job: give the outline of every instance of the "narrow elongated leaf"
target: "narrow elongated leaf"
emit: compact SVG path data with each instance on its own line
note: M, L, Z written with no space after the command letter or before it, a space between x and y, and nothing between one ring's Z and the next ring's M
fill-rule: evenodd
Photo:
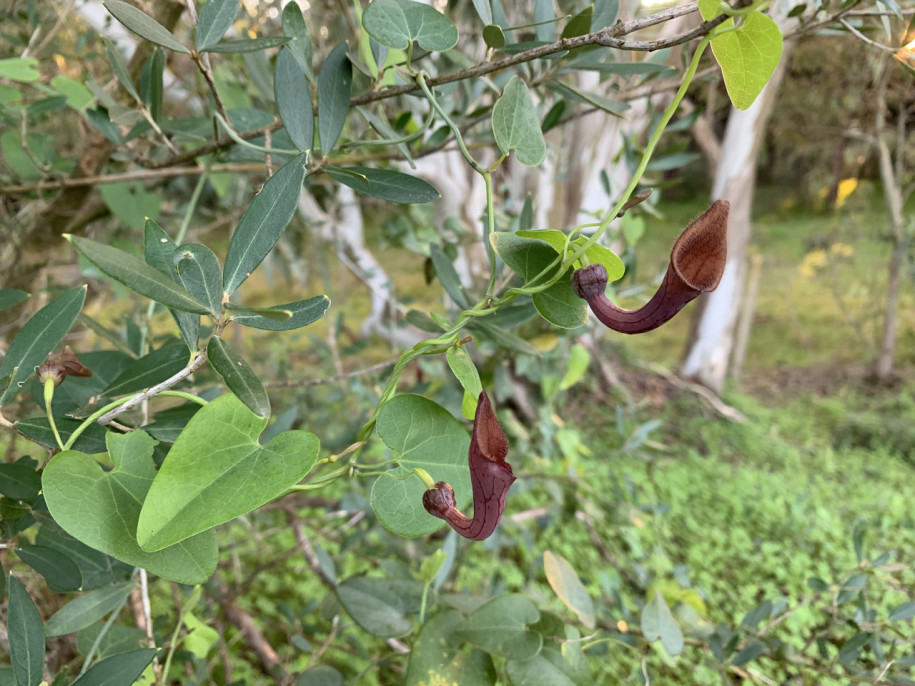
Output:
M225 306L227 311L231 314L240 313L255 315L274 322L287 322L292 316L292 312L289 310L274 308L262 308L242 306L227 302Z
M528 630L526 626L537 622L540 618L540 614L535 605L526 597L513 594L498 597L486 603L469 615L456 629L456 635L460 638L484 649L491 654L511 659L521 660L530 659L541 651L543 640L538 632Z
M593 630L595 626L595 619L593 603L591 598L575 571L565 558L548 550L543 554L544 569L548 583L563 603L577 615L586 628Z
M332 151L343 128L348 111L352 84L352 66L346 54L348 49L347 43L342 43L333 49L326 59L318 76L318 115L319 137L322 154L327 157Z
M309 33L300 8L296 2L286 3L282 13L282 23L284 34L290 37L291 41L287 45L308 79L314 82L314 74L312 64L312 46Z
M8 309L26 300L30 296L27 292L17 289L0 289L0 311Z
M106 8L117 20L134 33L156 44L181 53L191 52L182 44L166 29L151 17L135 7L121 0L105 0L104 4Z
M196 46L198 50L204 50L216 44L231 26L237 13L239 5L239 0L208 0L199 13L196 40Z
M463 308L469 307L470 300L450 259L440 250L436 246L430 245L430 257L440 282L445 290L454 302L459 306Z
M284 47L278 54L275 66L274 79L274 92L278 110L286 130L290 138L297 148L304 151L312 149L314 141L314 115L311 97L311 92L300 64L292 50Z
M413 40L423 48L430 51L445 51L454 47L458 40L458 32L454 24L447 16L428 5L412 0L375 0L364 12L362 22L365 29L377 42L391 48L405 50Z
M889 621L906 621L915 617L915 601L906 601L895 608L889 616Z
M147 219L144 228L144 257L147 263L165 275L174 279L176 275L174 264L174 254L178 247L161 227L153 219ZM190 352L196 351L199 336L200 320L200 315L179 310L169 309L177 324Z
M194 298L208 305L211 314L216 317L220 311L222 303L221 270L217 257L210 249L205 246L197 244L190 244L177 248L173 256L176 271L180 282Z
M45 622L45 632L48 637L54 637L76 632L97 621L109 613L121 607L135 585L132 581L99 588L76 598L63 607Z
M232 320L244 325L259 329L277 331L284 330L290 330L306 326L322 318L332 302L327 296L322 295L304 300L286 304L278 305L271 309L286 312L291 312L291 316L283 320L249 311L231 311Z
M0 395L0 407L20 390L22 384L34 371L35 367L43 363L69 330L82 308L86 293L86 285L71 290L42 308L22 327L10 345L0 365L0 380L10 374L8 384Z
M226 295L231 295L262 261L274 246L288 225L296 208L304 179L307 155L304 153L295 157L278 170L264 185L261 191L253 200L232 235L226 257L223 278L223 290Z
M290 37L284 36L267 36L258 38L229 41L224 41L211 46L205 49L204 52L217 53L243 53L254 52L284 45L290 41Z
M27 463L27 458L22 458L18 463L0 463L0 494L16 500L28 500L38 496L40 490L40 476L36 469L36 465Z
M544 161L546 153L546 146L532 98L524 81L519 76L513 76L506 85L501 96L494 106L492 116L492 126L496 141L501 151L506 154L514 151L519 162L527 166L538 166Z
M192 296L182 287L154 268L125 251L88 239L70 235L64 235L74 247L103 272L139 294L175 309L202 314L208 314L208 308Z
M453 486L459 510L467 506L471 497L471 486L468 465L469 436L459 423L441 406L421 396L405 394L397 396L384 405L378 415L377 426L378 435L391 450L399 454L397 467L391 475L402 476L417 466L426 469L434 480L447 482ZM371 494L371 504L380 522L388 529L402 536L414 537L431 533L444 525L443 521L428 514L421 503L425 487L415 476L401 480L382 477L375 481Z
M143 567L151 573L185 584L199 584L209 578L215 570L217 561L216 533L209 531L154 553L143 552L137 544L136 533L140 509L156 471L152 457L155 441L141 429L127 434L107 433L107 446L114 468L105 472L98 462L87 454L73 450L63 452L51 459L42 476L45 500L54 519L67 533L88 546L132 565Z
M72 686L128 686L135 683L157 653L156 649L147 649L115 655L104 660L93 666L74 682Z
M105 39L105 53L109 63L117 79L129 94L135 99L139 99L139 95L137 90L130 75L128 66L123 56L115 43L112 41Z
M619 12L619 0L595 0L592 19L591 31L598 31L615 23Z
M65 593L79 590L82 584L82 577L79 569L75 563L63 553L47 547L35 545L26 545L13 549L17 556L45 578L51 590L58 593Z
M16 421L16 428L26 436L37 442L50 447L57 447L57 442L46 416L38 416ZM100 425L93 423L79 436L74 445L74 449L80 450L92 454L104 451L106 430ZM62 440L66 443L76 428L82 425L81 421L68 417L55 417L55 423Z
M552 41L554 37L554 31L555 25L553 21L556 18L553 0L536 0L534 7L534 19L536 40L546 42Z
M153 120L157 122L161 121L161 115L164 98L164 83L165 53L157 47L150 56L141 75L141 94L151 113Z
M268 420L257 416L232 395L225 395L213 401L196 413L176 441L157 474L142 509L137 528L137 539L144 549L152 551L171 545L246 513L281 495L300 480L314 466L319 450L319 441L313 434L303 431L284 431L262 447L258 439ZM207 454L207 459L201 461L200 454Z
M175 374L185 367L189 361L188 351L184 345L174 344L162 347L146 355L132 363L105 389L104 394L110 397L114 397L142 390L162 382Z
M323 171L337 181L367 195L396 203L406 204L432 202L442 196L436 188L424 180L395 170L363 167L342 167L324 166Z
M229 343L218 336L214 336L208 341L207 352L208 361L216 372L220 375L231 392L259 417L266 418L270 417L270 404L268 396L256 373Z
M36 686L41 682L45 651L45 635L38 610L20 581L14 576L9 577L9 592L7 626L10 656L16 681L21 686Z
M82 579L82 590L87 591L121 581L125 581L132 571L133 567L117 560L113 559L98 551L91 548L65 533L56 529L41 527L35 539L36 544L63 554L77 565Z

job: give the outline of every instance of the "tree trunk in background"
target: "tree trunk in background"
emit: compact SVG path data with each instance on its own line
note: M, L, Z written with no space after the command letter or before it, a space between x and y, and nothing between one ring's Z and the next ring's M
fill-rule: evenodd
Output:
M907 249L904 230L902 176L900 166L906 143L906 114L904 105L899 106L895 145L898 165L894 168L892 153L884 135L887 111L886 93L890 74L894 66L884 61L877 94L877 110L874 131L878 151L881 182L890 223L892 251L889 265L885 315L880 350L874 372L879 380L887 380L892 375L896 340L900 288Z
M744 111L733 109L729 117L713 184L712 200L722 199L730 202L727 266L723 278L715 291L701 297L693 316L691 333L680 374L719 393L723 389L734 345L737 317L742 297L747 248L751 231L751 213L756 174L757 154L765 132L766 123L771 112L779 83L786 69L792 43L786 42L781 60L768 83L751 107ZM786 23L783 16L773 16L784 33ZM791 6L783 8L786 15Z

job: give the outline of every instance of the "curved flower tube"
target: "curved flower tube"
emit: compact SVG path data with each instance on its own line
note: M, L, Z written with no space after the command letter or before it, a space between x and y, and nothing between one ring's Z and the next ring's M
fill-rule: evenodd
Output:
M483 391L479 397L471 443L468 456L473 496L473 517L469 518L457 509L453 488L447 482L438 482L423 494L423 505L430 514L446 521L459 534L471 540L483 540L489 537L497 527L504 511L507 492L515 479L511 467L505 460L508 448L508 441L495 415L487 395Z
M572 286L577 295L586 300L596 317L609 328L622 333L635 334L653 330L668 321L689 302L704 292L712 291L718 286L726 264L729 203L718 199L709 209L690 224L677 240L672 250L669 267L657 292L643 307L635 310L625 310L612 303L606 296L605 291L608 281L606 269L601 264L593 264L575 271L572 276Z

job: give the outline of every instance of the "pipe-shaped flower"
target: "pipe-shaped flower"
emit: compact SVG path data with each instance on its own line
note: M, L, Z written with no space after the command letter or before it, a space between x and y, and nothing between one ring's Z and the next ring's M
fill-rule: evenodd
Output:
M53 380L55 386L60 385L67 376L84 377L92 377L94 373L82 364L70 347L66 346L62 353L55 355L38 367L37 372L39 380L42 384L49 379Z
M484 540L494 532L500 521L504 511L507 493L515 479L511 467L505 460L508 448L508 441L495 415L487 395L483 391L479 397L468 458L473 494L473 517L469 518L457 509L453 488L447 482L438 482L423 494L423 505L429 513L448 522L457 533L471 540Z
M596 317L609 328L622 333L635 334L653 330L669 320L689 302L704 292L712 291L718 286L726 264L729 203L718 199L709 209L690 224L677 240L672 250L669 267L661 285L650 301L637 310L625 310L612 303L604 294L609 277L603 265L593 264L575 271L572 276L572 286L577 295L586 300Z

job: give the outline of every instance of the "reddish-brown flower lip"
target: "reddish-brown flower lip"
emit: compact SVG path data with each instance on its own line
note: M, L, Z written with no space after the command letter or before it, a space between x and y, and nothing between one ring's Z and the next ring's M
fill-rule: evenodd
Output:
M727 257L727 237L729 206L728 201L718 200L704 213L694 220L680 236L672 249L669 266L662 283L648 303L636 310L624 310L607 299L605 291L609 276L603 265L593 264L575 271L572 276L572 286L577 295L586 300L597 318L609 328L622 333L633 334L647 332L660 326L672 318L689 302L704 292L713 291L718 285L725 269Z
M496 530L504 511L508 490L516 478L505 459L508 449L508 441L496 417L486 393L482 392L479 397L471 443L468 456L473 498L473 517L469 518L458 510L453 489L447 482L438 482L423 494L423 505L429 513L448 522L457 533L471 540L482 540L487 538Z

